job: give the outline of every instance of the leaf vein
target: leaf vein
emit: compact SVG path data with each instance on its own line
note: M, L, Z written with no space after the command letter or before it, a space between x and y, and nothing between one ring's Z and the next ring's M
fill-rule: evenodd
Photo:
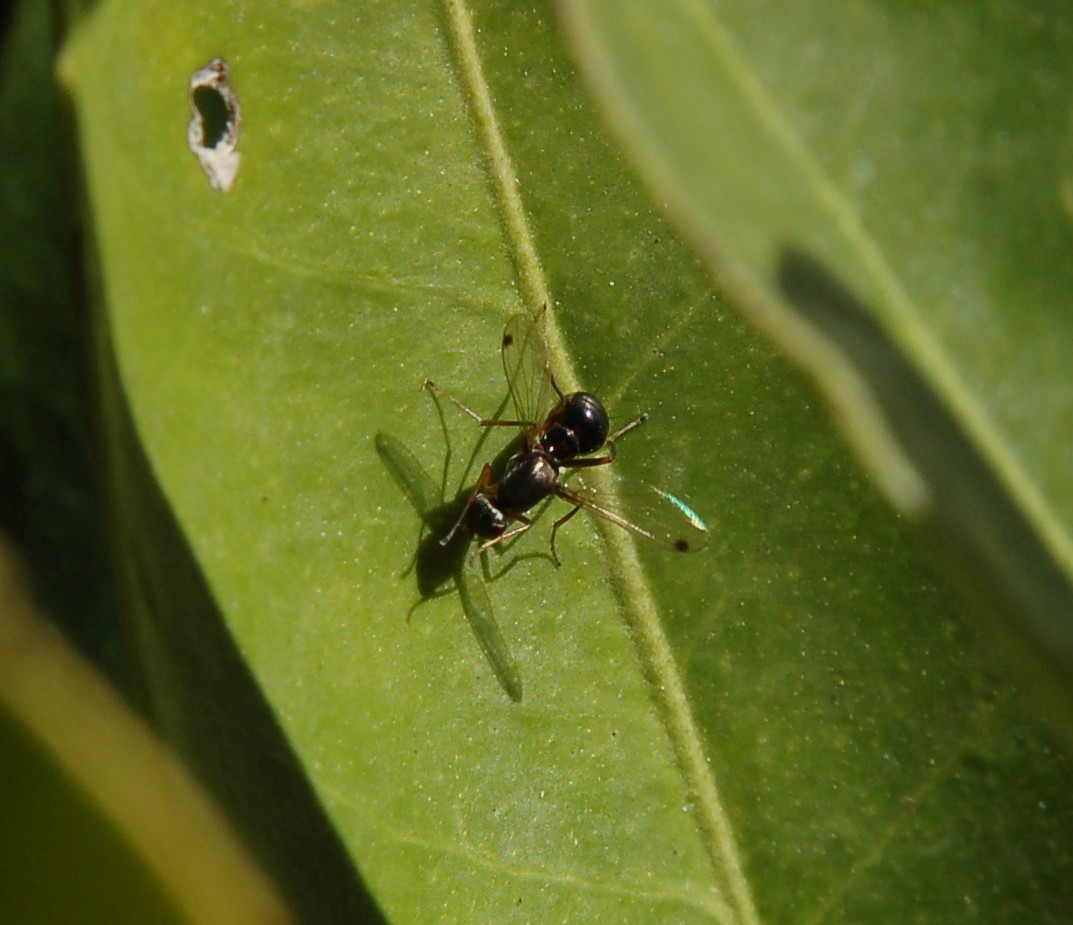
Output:
M743 865L727 813L721 803L713 771L704 754L702 740L691 712L684 685L660 622L658 607L645 579L634 545L625 534L601 528L618 575L624 614L688 794L695 807L700 839L718 883L726 882L733 908L722 901L715 915L722 922L742 921L746 925L759 925L759 919L744 874ZM480 61L471 14L464 0L444 0L446 16L481 142L485 147L506 231L525 296L534 308L541 303L551 307L549 289L520 197L518 179L502 135ZM549 312L548 337L561 369L569 366L553 317Z
M722 922L732 921L729 911L716 893L708 897L666 885L655 885L651 888L639 888L634 884L579 875L566 871L534 866L511 864L501 855L480 848L463 837L432 838L394 824L364 805L359 805L335 791L333 797L361 815L367 823L379 829L396 842L463 859L482 869L500 872L524 880L572 886L590 892L664 902L670 902L699 910Z

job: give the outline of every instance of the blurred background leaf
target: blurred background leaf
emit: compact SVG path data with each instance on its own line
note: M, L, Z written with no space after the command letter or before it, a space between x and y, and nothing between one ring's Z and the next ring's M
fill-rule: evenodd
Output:
M750 317L817 380L863 461L895 504L925 527L979 611L992 611L1050 714L1073 736L1073 499L1067 472L1073 435L1073 342L1067 305L1073 277L1070 60L1065 38L1073 32L1073 13L1060 3L1026 10L977 4L933 10L887 4L757 5L681 0L623 4L581 0L566 5L580 54L609 114L681 226Z
M223 819L168 747L152 734L96 669L72 648L55 625L40 617L25 586L17 554L0 538L0 743L3 747L0 784L5 824L0 830L0 908L4 921L27 923L155 922L212 925L271 922L286 925L294 920L282 905L275 888L252 863Z

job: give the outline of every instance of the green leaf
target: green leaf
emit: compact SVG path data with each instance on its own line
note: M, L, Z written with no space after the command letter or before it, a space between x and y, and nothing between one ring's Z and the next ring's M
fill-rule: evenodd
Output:
M611 114L652 183L749 317L817 379L864 463L896 505L930 532L978 606L994 611L1052 713L1073 735L1073 500L1067 474L1073 426L1069 400L1073 352L1066 304L1073 279L1069 85L1073 69L1060 36L1073 29L1073 12L1059 4L1037 16L970 3L954 11L790 5L773 7L769 21L752 4L716 4L695 0L614 3L580 0L566 6L582 57Z
M235 816L307 921L335 921L358 904L363 884L391 921L743 921L907 915L949 920L971 908L1037 921L1071 908L1069 769L914 540L855 468L798 377L724 306L705 270L652 210L590 110L545 11L486 6L323 3L263 8L102 3L63 62L79 116L118 380L103 376L123 554L147 688L157 716ZM420 385L427 375L485 415L507 398L498 350L506 318L550 304L552 364L565 387L583 386L603 397L618 425L647 410L652 418L623 442L614 470L687 497L714 533L708 549L691 558L638 547L627 533L577 517L558 536L561 570L547 556L548 515L490 566L486 592L526 693L520 704L505 697L467 622L449 570L423 569L422 498L452 504L511 438L438 411ZM226 59L242 111L239 171L229 192L213 189L186 144L187 78L217 55ZM399 444L421 469L385 465L380 434ZM354 867L340 864L336 832Z

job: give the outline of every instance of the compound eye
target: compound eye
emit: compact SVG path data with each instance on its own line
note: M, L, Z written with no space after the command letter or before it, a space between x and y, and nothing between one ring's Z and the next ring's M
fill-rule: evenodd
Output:
M594 452L603 446L608 435L609 423L607 412L601 402L593 394L582 392L569 395L566 401L566 424L575 434L578 446L578 454L585 454Z
M570 429L560 424L555 424L546 431L541 440L545 450L552 457L559 460L571 460L581 452L576 434Z

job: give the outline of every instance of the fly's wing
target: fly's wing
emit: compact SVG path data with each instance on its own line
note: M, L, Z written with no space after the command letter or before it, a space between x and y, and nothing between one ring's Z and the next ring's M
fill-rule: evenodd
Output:
M579 479L560 488L559 495L658 547L679 552L695 552L705 547L709 539L708 529L699 516L680 499L647 483L615 477L610 491L601 491Z
M542 424L551 409L553 390L551 384L551 374L543 328L543 311L539 320L534 320L530 315L522 313L512 316L507 323L503 334L502 355L505 374L519 420L527 423L534 429Z

